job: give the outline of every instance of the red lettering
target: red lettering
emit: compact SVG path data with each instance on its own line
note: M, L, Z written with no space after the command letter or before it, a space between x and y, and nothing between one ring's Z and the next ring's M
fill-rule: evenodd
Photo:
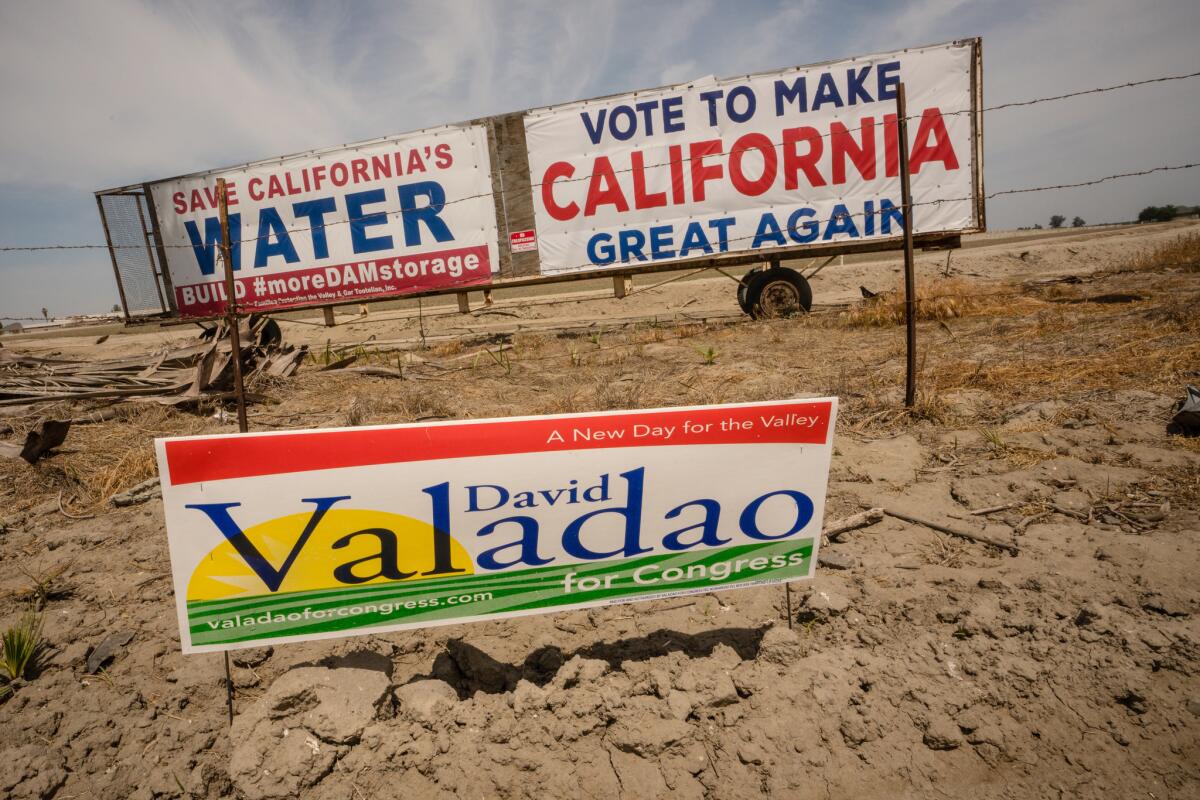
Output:
M427 170L419 152L415 150L409 152L407 171L410 175L415 172L423 172Z
M371 161L372 163L372 172L374 180L379 180L392 177L392 166L387 156L373 156Z
M313 186L313 190L315 191L320 189L321 184L326 172L326 167L323 165L317 165L312 168Z
M267 195L268 199L283 196L285 191L283 186L277 175L271 175L268 182L268 190Z
M686 202L684 177L682 159L682 145L670 145L669 150L669 163L672 192L672 204L680 205Z
M330 180L335 186L340 187L345 185L349 179L349 170L345 164L340 162L332 164L329 170L329 174Z
M899 173L898 160L899 162L898 151L899 143L897 118L896 114L888 114L883 117L884 139L885 169L885 176L891 178L897 177Z
M178 214L185 214L188 210L186 196L183 192L175 192L172 196L174 210Z
M864 180L873 180L876 174L874 120L871 116L861 119L861 143L856 141L843 123L835 121L831 124L831 138L832 184L842 184L846 182L846 161L848 156Z
M690 147L691 179L693 198L697 202L705 200L705 185L707 181L719 179L724 176L724 168L722 164L708 165L703 164L703 158L710 155L718 155L723 153L723 142L718 139L691 143Z
M552 164L547 168L541 183L542 203L552 218L561 221L567 221L578 215L579 209L578 204L573 201L565 206L558 205L553 195L553 183L560 178L570 178L574 173L574 167L568 163L559 161Z
M585 205L584 216L593 216L600 205L613 205L618 212L627 212L629 208L628 203L622 192L609 159L605 156L599 156L594 163L593 169L589 183Z
M249 195L253 201L258 202L263 200L264 196L261 188L262 184L262 178L254 177L248 181L248 191Z
M354 183L367 182L371 179L367 176L368 163L366 159L353 159L350 163Z
M447 142L437 145L434 149L434 153L436 157L436 166L440 169L445 169L449 167L453 164L453 159L450 146Z
M826 183L816 166L823 151L823 142L820 133L810 126L803 126L783 130L783 168L785 180L785 189L794 190L799 188L797 172L802 170L810 185L814 187L824 186ZM801 142L806 142L810 148L802 157L797 151L796 145Z
M633 175L633 184L634 206L638 209L645 209L665 206L667 203L665 191L650 194L646 194L646 181L644 159L644 154L640 151L632 151L631 156Z
M285 183L288 195L292 195L301 193L301 189L293 184L292 174L288 171L285 175Z
M731 181L735 189L743 195L756 196L764 194L775 181L778 160L774 145L766 135L759 133L748 133L736 140L730 152L729 171ZM763 162L762 172L759 178L751 180L746 177L743 165L745 154L752 150L760 152Z
M925 109L915 138L915 142L909 159L910 169L913 174L918 173L922 164L937 161L942 162L946 170L959 169L959 164L939 109L935 107ZM928 142L932 135L933 143Z

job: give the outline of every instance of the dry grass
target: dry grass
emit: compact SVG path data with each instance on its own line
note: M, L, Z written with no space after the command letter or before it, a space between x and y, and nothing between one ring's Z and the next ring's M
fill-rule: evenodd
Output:
M1038 304L1033 298L1021 297L1014 288L995 285L973 283L960 279L942 279L918 285L916 308L917 320L942 321L976 315L1014 313ZM895 290L882 293L841 314L838 319L841 324L848 327L884 327L902 324L905 320L905 304L903 286Z
M1189 233L1181 235L1170 241L1150 249L1134 260L1132 269L1150 271L1181 268L1190 271L1200 271L1200 234Z
M31 466L18 459L0 459L0 485L10 489L11 499L0 496L0 501L9 511L19 512L55 496L61 496L64 513L76 515L94 512L102 508L111 497L157 474L153 443L155 436L191 435L216 427L214 421L154 404L128 404L122 417L102 424L73 426L58 455Z

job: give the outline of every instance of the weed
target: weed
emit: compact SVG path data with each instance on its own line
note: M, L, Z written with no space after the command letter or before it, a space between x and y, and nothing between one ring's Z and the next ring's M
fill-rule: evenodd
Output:
M1170 241L1153 248L1134 259L1132 269L1149 271L1176 268L1181 268L1188 271L1200 271L1200 234L1191 233L1181 235Z
M981 435L988 448L998 455L1006 453L1009 449L1003 438L1001 433L997 429L985 427L979 429Z
M36 665L36 659L43 645L42 635L43 617L38 613L31 610L23 615L16 625L8 628L0 637L3 644L3 660L0 665L7 674L9 682L26 678Z
M70 596L71 591L69 587L58 580L71 565L73 561L69 561L44 573L36 573L18 564L18 570L30 580L30 586L19 596L28 600L37 611L43 609L49 600Z
M488 348L484 350L493 361L504 370L506 376L510 374L512 369L512 362L508 350L502 347L494 352Z
M572 346L569 351L569 356L572 367L580 367L582 363L582 359L577 348Z
M705 365L712 365L716 363L718 352L712 347L702 348L697 348L703 359Z

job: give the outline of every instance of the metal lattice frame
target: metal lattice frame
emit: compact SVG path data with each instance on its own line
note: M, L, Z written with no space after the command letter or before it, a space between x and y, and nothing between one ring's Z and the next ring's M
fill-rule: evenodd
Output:
M171 309L162 281L162 268L152 240L153 232L150 222L152 215L147 213L145 196L134 191L96 195L126 316L131 317L169 313Z

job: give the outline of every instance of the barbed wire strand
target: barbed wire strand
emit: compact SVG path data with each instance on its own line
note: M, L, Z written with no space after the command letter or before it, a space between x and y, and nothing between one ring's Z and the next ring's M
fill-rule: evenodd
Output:
M1186 74L1164 76L1063 94L1001 104L980 109L969 109L941 112L942 117L984 113L1051 102L1087 95L1103 93L1152 84L1200 77L1200 71ZM430 206L415 206L391 211L383 211L356 218L350 218L320 225L294 228L284 228L283 232L289 235L330 228L355 222L374 223L378 220L425 209ZM26 252L60 250L106 249L145 249L144 243L129 245L88 244L73 245L0 246L0 252ZM678 162L669 161L611 170L613 175L670 166L674 163L698 160L690 156ZM439 211L449 205L485 198L494 198L499 192L491 191L448 200L437 206ZM272 232L251 238L237 238L233 244L240 245L280 236L279 232ZM1095 181L1097 183L1116 177L1126 177L1171 169L1183 169L1194 165L1178 167L1163 167L1136 173L1126 173ZM583 176L557 179L556 183L569 183L592 179L596 172ZM1072 188L1073 184L1057 187L1042 187L1011 191L1004 194L1040 191L1052 188ZM164 248L191 249L195 246L190 244L162 244ZM523 185L501 190L505 194L527 191ZM837 132L841 134L862 131L867 126L860 127ZM529 183L528 190L541 187L545 182ZM906 121L919 120L924 114L906 116ZM828 138L835 133L831 131L819 134L819 138ZM773 147L784 147L788 142L770 142ZM1094 185L1092 181L1077 186ZM986 199L999 195L990 193Z

